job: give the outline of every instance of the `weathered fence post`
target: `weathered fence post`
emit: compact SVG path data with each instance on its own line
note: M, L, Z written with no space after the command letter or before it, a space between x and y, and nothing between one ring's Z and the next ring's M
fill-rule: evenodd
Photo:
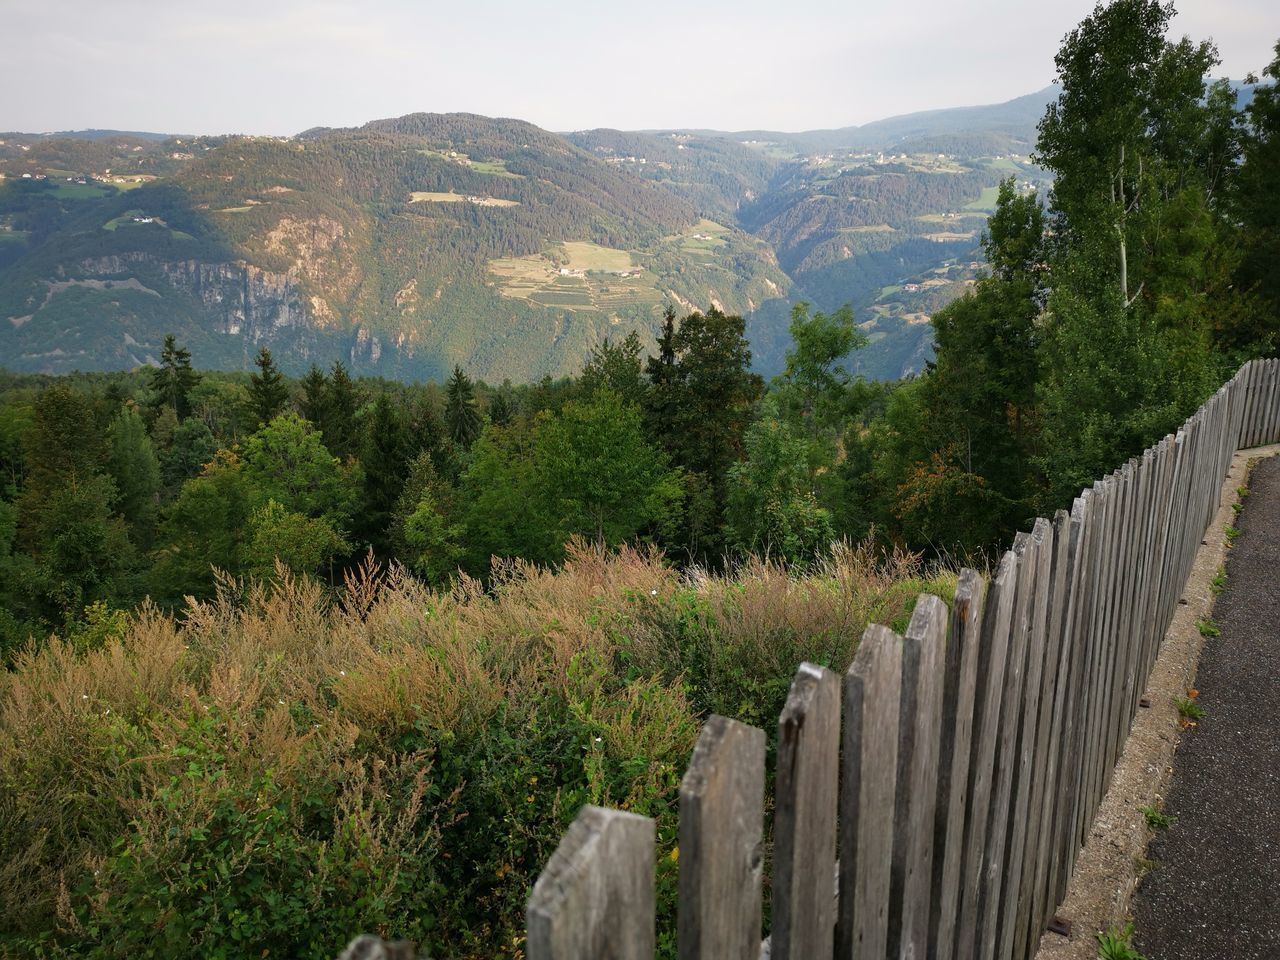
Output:
M1017 776L1017 738L1020 722L1035 583L1036 551L1030 534L1018 533L1013 548L1018 572L1010 630L1009 649L998 723L999 739L993 770L993 782L981 882L978 889L980 899L975 938L975 956L988 960L995 956L999 934L998 920L1001 896L1005 891L1006 857L1013 783Z
M653 819L587 805L580 811L534 886L526 908L528 960L652 960L655 948L655 825Z
M1045 886L1055 794L1058 784L1058 752L1070 651L1063 634L1067 603L1066 598L1070 544L1069 516L1060 509L1053 519L1048 583L1044 589L1048 595L1044 661L1038 717L1032 755L1033 774L1022 880L1016 916L1013 957L1026 957L1030 941L1039 937L1041 918L1041 891Z
M991 812L996 763L1001 739L1000 722L1019 572L1018 556L1010 550L1004 554L988 592L979 643L970 767L966 784L961 787L968 792L969 800L965 821L963 859L960 872L959 910L954 953L957 958L975 957L977 931L981 924L982 897L987 848L992 821Z
M1054 545L1052 525L1043 518L1038 518L1033 528L1035 580L1032 592L1026 670L1022 682L1022 703L1014 761L1016 774L1009 813L1008 844L1005 860L1004 884L997 924L998 944L995 956L1006 960L1013 956L1019 901L1024 889L1026 853L1030 837L1035 783L1038 777L1036 750L1043 677L1047 652L1047 631Z
M894 632L877 624L867 627L853 661L845 677L844 696L845 703L843 773L840 802L840 874L836 956L842 960L882 960L886 956L897 761L899 708L902 671L902 640Z
M1059 787L1051 820L1055 834L1043 919L1047 920L1065 893L1066 879L1070 874L1075 838L1075 819L1082 789L1081 766L1081 726L1084 720L1082 713L1086 695L1089 646L1084 614L1093 575L1090 563L1091 513L1094 503L1091 489L1086 489L1074 502L1070 517L1067 601L1067 610L1063 627L1064 643L1070 654L1059 756Z
M1280 442L1280 358L1272 358L1267 361L1269 376L1269 388L1267 414L1262 429L1261 442L1266 443Z
M953 955L961 901L966 818L970 808L970 774L976 719L979 659L986 594L985 580L973 570L961 570L954 600L950 632L946 645L939 747L939 769L935 815L928 957L949 960Z
M897 766L899 789L895 803L893 865L890 888L889 955L905 959L924 956L928 940L934 827L938 768L942 686L948 619L948 608L938 597L926 594L919 597L903 640L903 650Z
M764 731L721 716L712 716L703 727L680 787L678 949L680 960L757 960L761 937L764 781L766 740Z
M779 721L775 797L771 953L772 960L804 960L832 955L835 931L835 878L841 694L838 674L806 662L798 670Z

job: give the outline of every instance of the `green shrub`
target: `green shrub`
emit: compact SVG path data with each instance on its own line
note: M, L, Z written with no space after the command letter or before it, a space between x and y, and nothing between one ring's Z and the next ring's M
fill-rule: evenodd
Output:
M1218 594L1225 590L1227 582L1227 576L1225 566L1220 566L1214 577L1210 583L1210 588L1214 594Z
M1096 936L1099 946L1099 960L1146 960L1143 956L1134 949L1131 942L1133 934L1133 926L1131 922L1123 928L1112 928L1105 933L1099 932Z
M138 814L97 871L84 875L78 888L76 923L84 933L77 950L96 957L162 958L187 955L211 957L274 956L331 957L335 947L362 931L401 932L425 941L434 927L434 906L442 890L436 869L440 852L440 816L451 804L440 803L428 778L431 764L414 755L323 771L327 776L280 777L272 768L229 778L220 744L226 725L214 711L193 717L172 757L186 766L146 800L150 809Z
M1178 818L1168 816L1162 813L1157 805L1144 805L1139 808L1148 827L1153 830L1167 830Z
M1175 704L1180 715L1184 720L1194 722L1201 720L1205 715L1202 707L1193 699L1186 697L1176 697Z

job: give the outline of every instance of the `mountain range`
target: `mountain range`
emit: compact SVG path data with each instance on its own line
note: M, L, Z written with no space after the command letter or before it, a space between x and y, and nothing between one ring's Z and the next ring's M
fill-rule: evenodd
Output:
M0 133L0 367L41 372L125 368L156 361L164 334L174 332L205 368L244 369L263 344L292 372L342 359L360 373L408 379L443 379L455 363L492 382L573 374L596 343L635 330L650 341L666 305L684 311L714 307L746 315L757 367L767 374L781 367L791 303L803 299L826 311L850 303L873 343L856 361L868 376L892 378L920 369L930 353L928 315L967 288L981 267L979 241L999 180L1012 175L1024 190L1044 186L1046 177L1030 160L1036 123L1056 91L1051 88L1003 104L932 111L841 129L803 132L675 130L550 132L519 120L422 113L342 129L316 128L291 137L181 136L96 130L53 134Z

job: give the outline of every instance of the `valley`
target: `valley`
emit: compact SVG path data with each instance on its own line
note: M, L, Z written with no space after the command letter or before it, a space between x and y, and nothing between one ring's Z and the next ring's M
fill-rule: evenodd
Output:
M635 330L649 344L667 304L682 312L712 307L746 316L756 368L767 376L781 369L791 303L804 300L825 311L849 303L872 343L855 358L859 373L890 380L922 369L932 349L927 317L970 287L982 266L979 241L1000 180L1012 176L1024 192L1047 182L1028 157L1036 119L1050 93L1004 105L808 134L596 130L558 135L521 122L460 114L417 114L346 129L315 128L292 137L168 137L140 134L0 135L0 346L6 368L38 372L118 369L154 362L164 333L175 332L208 366L243 370L260 344L273 347L291 372L340 357L358 372L418 380L442 379L456 362L488 381L525 381L575 373L593 346Z

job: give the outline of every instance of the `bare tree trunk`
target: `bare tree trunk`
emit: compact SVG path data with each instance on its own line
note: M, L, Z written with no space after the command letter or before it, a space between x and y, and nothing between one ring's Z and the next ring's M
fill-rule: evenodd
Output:
M1127 216L1127 212L1124 188L1125 145L1121 143L1120 152L1119 185L1119 199L1120 217L1118 227L1119 237L1120 283L1122 301L1127 307L1129 303L1128 290L1126 234L1125 228Z

